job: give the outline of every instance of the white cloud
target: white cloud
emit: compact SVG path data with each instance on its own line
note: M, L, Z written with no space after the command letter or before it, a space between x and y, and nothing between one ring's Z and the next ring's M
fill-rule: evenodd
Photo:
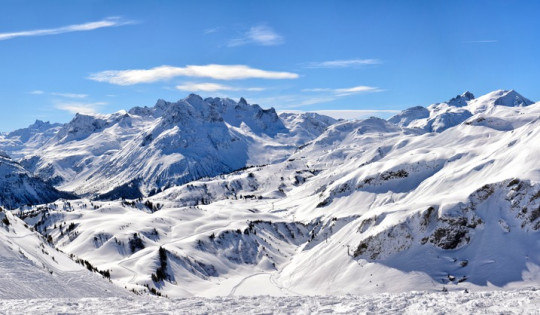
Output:
M75 98L80 99L85 98L88 96L87 94L71 93L48 92L47 92L40 90L35 90L30 92L29 93L29 94L36 95L45 95L45 94L49 95L62 97L67 98Z
M50 95L63 97L68 98L79 98L77 99L85 98L89 95L85 94L69 93L63 93L51 92Z
M216 28L209 28L204 30L204 34L210 34L215 33L219 31L219 27L214 27Z
M249 88L236 87L215 83L192 83L188 82L183 84L176 86L176 89L183 91L189 91L193 92L200 91L208 92L221 91L263 91L265 88L259 88L255 87Z
M356 87L348 88L344 88L336 89L334 90L336 94L340 96L344 96L352 94L362 93L366 93L381 92L382 90L376 87L364 86L354 86Z
M343 96L360 93L368 93L379 92L383 91L383 90L376 87L366 86L354 86L356 87L346 88L337 88L339 89L323 88L304 89L301 91L306 92L328 92L333 93L337 96Z
M342 68L359 66L366 65L373 65L383 63L377 59L350 59L348 60L336 60L320 62L316 62L308 63L307 66L309 68Z
M137 23L133 21L127 21L122 19L118 17L110 17L103 20L81 24L72 25L49 29L41 29L25 31L14 32L8 33L0 33L0 40L6 40L15 38L20 37L41 36L48 35L53 35L72 32L85 31L95 30L96 29L110 27L114 27Z
M384 91L376 87L364 86L354 86L356 87L335 89L327 88L323 88L303 89L302 92L315 92L318 94L292 94L272 96L256 99L257 103L279 108L293 108L322 103L328 103L336 100L342 97L349 95L361 93L368 93L379 92Z
M271 107L269 106L280 108L295 108L310 105L329 102L334 101L337 97L332 95L319 97L309 96L297 94L290 94L284 95L272 96L260 98L255 98L252 100L256 103L264 105L264 107Z
M240 46L248 44L254 44L266 46L271 46L283 44L284 40L282 36L278 34L271 28L267 26L263 25L259 25L250 28L242 37L230 40L228 43L228 47Z
M109 70L91 74L88 78L95 81L121 85L132 85L142 83L148 83L157 81L170 79L177 76L194 77L203 77L221 80L233 80L254 78L267 79L295 79L299 77L297 73L268 71L257 69L244 65L224 65L210 64L208 65L189 65L182 67L166 66L166 65L148 69L118 70Z
M475 40L471 41L467 41L464 43L496 43L499 41L497 40Z
M108 104L105 102L83 103L81 102L71 102L69 103L59 103L55 105L56 108L62 110L68 111L73 114L77 113L86 114L92 114L96 113L98 109L102 106Z

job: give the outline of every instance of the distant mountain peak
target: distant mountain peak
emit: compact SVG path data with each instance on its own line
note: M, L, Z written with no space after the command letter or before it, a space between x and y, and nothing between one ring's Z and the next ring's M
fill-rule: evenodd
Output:
M474 94L469 91L465 91L465 92L461 94L462 97L467 98L470 100L474 99L475 98Z
M500 96L496 99L494 103L495 105L510 106L526 106L530 105L534 103L520 94L516 91L512 89L510 90L500 90L495 92L499 92Z
M448 104L453 106L460 107L467 106L468 103L467 102L472 100L476 98L475 97L471 92L467 91L453 98L448 101Z
M186 99L185 97L185 101L189 102L187 103L198 102L202 102L203 100L203 99L200 95L192 93L191 94L190 93Z

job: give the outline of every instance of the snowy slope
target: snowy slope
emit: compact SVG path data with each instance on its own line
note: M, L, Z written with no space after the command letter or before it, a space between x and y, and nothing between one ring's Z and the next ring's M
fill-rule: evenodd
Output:
M440 293L411 292L396 294L381 294L334 296L305 296L283 297L262 296L256 297L234 297L171 299L152 299L139 297L127 299L116 298L98 299L77 299L0 300L0 312L5 312L10 314L43 313L112 314L174 314L178 313L203 314L344 314L473 314L538 314L538 306L540 302L540 290L511 291L479 292L452 292Z
M34 123L26 128L19 129L5 134L0 134L0 151L4 151L14 158L20 158L39 149L51 138L55 135L62 126L61 124L56 123L44 122L40 120L36 120Z
M60 198L66 198L73 197L69 194L65 193L59 191L39 178L33 176L18 163L12 160L7 154L0 152L0 206L6 207L10 209L18 207L27 204L39 204L54 201Z
M54 243L63 250L90 261L100 269L110 269L113 281L140 291L147 286L169 296L267 294L279 295L396 292L415 290L472 290L523 288L540 282L540 129L540 103L532 104L512 91L497 91L475 99L468 94L439 106L447 113L461 109L469 111L470 116L454 126L446 125L443 133L413 126L424 116L421 110L408 111L415 119L403 115L397 122L410 121L406 127L376 118L359 121L339 121L324 129L318 137L297 148L286 160L194 181L167 189L151 198L105 202L83 200L49 205L49 217L44 221L36 207L26 208L24 212L36 211L40 230L47 227ZM57 226L74 226L67 234ZM285 127L296 118L284 117Z
M135 107L130 110L109 115L87 115L77 114L73 120L62 127L39 148L30 153L30 148L25 148L16 154L27 154L21 162L27 169L60 189L81 194L99 195L105 199L124 197L133 198L158 192L168 187L203 177L227 173L247 166L274 163L285 159L296 147L316 137L335 120L325 116L297 114L282 120L273 109L266 110L257 105L249 105L243 97L238 103L230 99L214 98L203 99L193 94L175 103L159 100L154 107Z
M127 297L128 295L124 290L111 284L100 275L89 272L83 265L75 263L67 255L60 252L48 244L43 236L28 229L22 221L9 212L0 211L0 299L20 299L66 297L78 298L85 297Z

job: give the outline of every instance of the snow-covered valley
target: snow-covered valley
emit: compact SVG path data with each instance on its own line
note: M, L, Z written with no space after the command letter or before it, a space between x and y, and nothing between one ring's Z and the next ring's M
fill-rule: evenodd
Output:
M159 100L156 105L108 115L78 115L66 125L35 122L30 128L0 135L0 165L3 208L11 209L1 213L10 223L0 223L2 253L0 267L2 273L0 299L93 297L114 296L107 300L60 300L45 303L37 312L61 312L65 310L128 303L150 293L175 298L156 305L154 311L172 311L174 305L203 304L192 312L215 312L221 302L239 310L256 300L233 296L270 295L257 301L260 311L305 313L327 309L345 313L356 312L413 313L437 309L437 299L447 298L449 302L439 311L469 313L472 303L483 303L492 310L534 312L539 304L537 290L540 279L540 103L534 103L514 91L499 91L476 98L469 91L443 103L409 109L389 119L341 120L310 113L280 113L241 101L191 95L175 103ZM0 309L16 312L27 302L20 300L0 301ZM39 291L30 289L28 281L42 281ZM382 305L385 297L397 304ZM294 302L286 296L305 296ZM74 280L79 291L69 290ZM496 302L485 302L488 293Z

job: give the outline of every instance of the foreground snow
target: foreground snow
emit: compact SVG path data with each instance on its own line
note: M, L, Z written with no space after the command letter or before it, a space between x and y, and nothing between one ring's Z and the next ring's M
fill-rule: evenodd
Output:
M521 290L519 291L466 292L461 291L442 293L413 292L397 294L383 294L360 296L349 295L343 296L315 296L273 297L269 296L251 297L238 297L171 299L145 297L119 298L53 299L13 300L0 300L0 313L16 314L23 313L45 314L73 312L80 314L116 314L155 313L226 314L240 313L267 314L304 314L335 313L358 314L362 313L399 314L472 314L540 314L540 291L532 290Z

